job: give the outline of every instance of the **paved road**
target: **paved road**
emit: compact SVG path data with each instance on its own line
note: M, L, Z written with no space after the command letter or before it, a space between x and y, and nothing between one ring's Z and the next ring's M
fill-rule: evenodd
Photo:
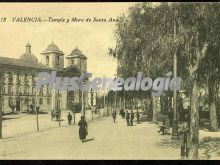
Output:
M179 159L179 148L171 147L171 141L169 135L162 136L157 133L158 128L155 124L147 123L136 124L132 127L130 126L126 126L126 122L118 116L116 123L113 123L112 117L105 117L89 123L89 133L87 142L83 143L79 140L78 133L78 127L74 125L69 126L65 125L59 128L53 128L35 133L30 133L23 135L4 139L0 141L0 159Z

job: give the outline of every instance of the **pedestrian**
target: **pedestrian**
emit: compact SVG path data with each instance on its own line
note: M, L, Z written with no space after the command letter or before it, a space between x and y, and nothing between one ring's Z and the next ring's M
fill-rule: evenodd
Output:
M114 110L112 114L112 116L115 124L116 115L116 111Z
M178 110L180 119L178 120L183 121L185 117L185 113L183 105L183 101L182 100L184 99L180 98L180 102L178 106Z
M129 126L130 125L129 121L130 117L130 114L127 110L126 112L126 116L127 126Z
M130 121L130 125L133 126L133 122L134 116L133 109L131 112Z
M81 120L78 122L79 130L79 137L82 142L84 142L84 139L85 141L87 134L88 136L87 123L84 116L81 116Z
M68 121L69 126L70 125L72 120L72 115L69 113L67 117Z
M158 132L160 133L161 131L163 136L164 134L165 136L165 126L166 122L165 124L165 119L164 117L162 124L159 125L160 129Z
M184 121L181 122L179 126L180 141L181 145L181 159L187 159L189 155L189 139L190 137L189 126L187 122L188 115L185 115Z
M123 120L125 117L125 112L123 108L122 114Z
M125 116L125 112L124 109L122 109L120 110L120 114L122 118L123 120Z
M139 122L140 118L140 115L138 109L136 114L137 120L138 125L140 121Z

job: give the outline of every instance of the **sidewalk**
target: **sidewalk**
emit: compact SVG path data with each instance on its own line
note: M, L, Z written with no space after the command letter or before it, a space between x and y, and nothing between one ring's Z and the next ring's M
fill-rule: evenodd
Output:
M37 131L37 122L36 115L32 114L25 114L19 113L21 114L17 114L4 116L3 125L3 129L2 127L3 133L3 138L9 138L17 136L21 136L24 134L33 133ZM54 120L52 122L50 113L48 114L38 114L39 130L42 131L48 130L50 129L59 127L59 122ZM106 112L102 108L100 111L100 115L98 114L93 114L93 118L90 110L86 110L86 118L88 122L93 121L91 120L96 120L99 118L105 117L106 116ZM66 110L68 111L62 111L61 116L61 126L64 126L68 124L67 120L67 116L70 111ZM81 113L76 113L76 125L80 119L81 115ZM73 119L72 122L73 124Z

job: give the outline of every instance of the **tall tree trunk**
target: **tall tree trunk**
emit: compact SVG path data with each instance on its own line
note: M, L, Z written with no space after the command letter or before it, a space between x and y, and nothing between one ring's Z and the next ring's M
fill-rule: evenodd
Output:
M161 112L163 114L165 114L164 103L164 94L161 94L160 98L160 102Z
M214 93L215 84L214 86L210 84L209 85L209 103L210 119L211 127L213 131L217 131L218 129L217 113L216 102L215 91Z
M167 93L165 91L164 94L165 92L164 99L164 110L165 114L167 114L169 109L169 98L167 97L169 97Z
M190 150L190 154L191 159L198 159L198 150L199 134L199 120L198 103L198 93L197 84L196 80L193 84L192 92L191 97L192 95L191 102L191 114L190 131L190 145L191 143Z
M212 100L209 106L210 108L209 107L210 111L210 117L211 127L213 131L217 131L218 129L217 112L216 114L216 104L215 100Z
M157 108L156 97L153 97L153 122L155 123L157 120L157 115L156 117L157 113Z

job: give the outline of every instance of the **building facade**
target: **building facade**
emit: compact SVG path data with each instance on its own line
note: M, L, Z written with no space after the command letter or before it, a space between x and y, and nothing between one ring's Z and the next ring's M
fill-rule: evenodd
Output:
M29 43L26 45L26 49L25 53L21 55L19 59L8 58L4 57L0 57L0 89L1 103L2 111L6 113L13 110L19 112L23 112L27 111L32 107L39 106L41 111L67 110L68 109L73 111L74 105L83 103L85 108L88 108L89 105L88 100L90 93L83 93L84 98L81 91L77 90L69 92L65 91L58 92L53 90L49 92L48 86L44 86L40 91L36 93L35 89L36 83L36 78L39 72L46 72L57 71L57 76L64 77L79 77L83 73L87 72L87 58L77 47L70 53L72 54L65 56L68 63L66 68L64 65L64 53L59 48L59 47L52 42L45 50L41 52L41 58L40 63L37 58L31 51L31 46Z

